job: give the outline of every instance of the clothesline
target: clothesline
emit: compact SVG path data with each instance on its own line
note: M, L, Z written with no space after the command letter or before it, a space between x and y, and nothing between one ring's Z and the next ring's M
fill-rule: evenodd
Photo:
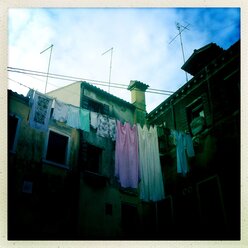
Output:
M89 111L91 126L95 129L97 129L97 120L99 114L100 116L100 122L102 122L101 126L107 125L102 123L108 122L110 119L110 125L112 125L111 129L113 129L113 124L116 123L117 118L111 117L105 114L101 114L97 112L87 110L87 109L81 107L66 103L57 99L56 97L51 97L43 94L35 90L31 89L30 90L27 95L30 99L30 106L32 106L35 93L36 92L39 96L43 96L43 98L52 100L52 108L56 110L55 105L55 104L59 105L60 104L64 106L67 106L67 108L76 109L80 111L84 111L84 113L86 116L86 118L88 118L86 112ZM164 124L158 125L150 125L146 124L143 126L141 125L142 129L145 126L147 126L148 130L152 127L154 128L156 126L158 127L158 129L166 127L166 123L162 123ZM59 121L61 121L57 116L57 119L54 112L52 117L56 117L52 119L55 119ZM95 122L96 123L92 124L92 118L95 114ZM65 115L62 121L62 122L66 122L66 117ZM170 128L171 132L175 131L179 132L183 132L184 131L179 131L171 129ZM120 123L125 124L126 122L125 120L124 122L120 120L119 119ZM89 133L89 128L87 128L83 131L88 131ZM183 133L188 134L189 134L187 130ZM104 134L101 136L106 137L108 135ZM76 128L80 129L80 126ZM104 131L99 132L101 133ZM75 125L72 126L75 127ZM102 128L103 131L103 127Z
M59 100L55 97L51 97L43 94L37 91L31 89L27 95L30 99L31 114L30 115L30 126L37 129L44 131L48 131L48 122L50 118L51 118L64 123L73 128L80 129L89 133L90 129L90 125L93 129L97 129L97 135L107 138L111 138L115 142L115 133L116 121L117 119L107 115L92 111L90 111L87 109L63 102ZM38 120L38 116L42 116L42 120ZM39 103L37 98L35 102L36 95L40 102ZM50 113L53 108L53 114ZM45 101L47 104L43 105Z
M55 97L51 97L43 94L39 92L36 90L30 89L30 90L27 95L30 99L30 105L32 108L35 95L36 94L37 94L44 99L50 99L52 102L51 108L54 109L53 116L52 114L52 119L54 119L61 122L66 122L64 123L68 124L65 116L62 118L63 120L60 119L60 117L56 117L56 113L55 111L56 109L59 105L68 106L64 108L68 108L72 111L76 109L79 111L84 111L84 112L86 116L86 111L89 111L90 116L91 120L91 126L95 129L97 129L97 124L92 124L92 119L96 119L99 115L101 130L103 130L97 133L101 135L100 136L106 137L109 135L104 134L104 125L106 129L106 124L108 121L111 126L110 129L112 129L112 134L113 132L113 126L114 122L116 124L117 119L113 117L93 111L90 111L84 108L70 104L71 103L63 103L65 102L59 100ZM31 124L32 127L37 128L43 130L47 130L47 127L42 128L40 125L35 125L33 122L33 125ZM71 126L74 128L81 129L79 125L76 125L72 124ZM154 127L157 125L147 125L149 130L150 127ZM89 132L89 128L87 127L82 130ZM114 134L112 135L111 133L110 137L111 135L112 140L114 140ZM127 121L122 122L124 121L118 120L123 124L127 123L125 122ZM74 123L73 121L69 121L69 123ZM96 114L93 118L94 113ZM66 110L63 111L66 112Z

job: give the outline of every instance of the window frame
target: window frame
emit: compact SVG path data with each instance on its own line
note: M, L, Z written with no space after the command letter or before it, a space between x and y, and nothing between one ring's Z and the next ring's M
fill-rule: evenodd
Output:
M82 107L90 111L102 114L109 115L110 109L109 110L109 105L96 100L88 96L84 95L83 95L81 99L81 107Z
M199 108L201 111L199 113L203 111L204 115L203 118L206 118L205 110L202 96L201 96L197 98L196 99L186 106L187 119L189 126L190 124L196 117L194 119L193 114L194 112L198 112Z
M71 136L65 133L55 129L51 128L50 127L47 133L47 136L45 140L45 143L43 155L43 162L62 168L66 169L70 169L69 162L70 153L71 141ZM60 135L67 137L68 139L66 150L65 163L63 164L52 161L47 159L48 146L50 134L50 132L53 132Z
M11 148L10 150L8 146L8 151L12 153L16 153L16 151L18 140L19 133L22 119L20 116L14 113L8 113L8 117L11 116L17 118L18 120L17 124L16 129L15 135L12 147ZM9 136L8 138L8 145L9 143Z

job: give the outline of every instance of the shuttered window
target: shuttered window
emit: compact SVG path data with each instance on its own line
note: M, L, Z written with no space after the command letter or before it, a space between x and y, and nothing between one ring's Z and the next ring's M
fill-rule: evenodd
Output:
M88 97L84 96L82 96L81 103L81 107L90 111L91 111L107 115L109 115L109 106L105 104L103 104L97 101L93 100Z

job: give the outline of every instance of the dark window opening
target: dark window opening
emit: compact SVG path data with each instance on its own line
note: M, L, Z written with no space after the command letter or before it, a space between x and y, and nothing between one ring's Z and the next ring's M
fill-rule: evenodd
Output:
M49 136L47 149L46 160L48 160L56 163L66 165L67 151L69 139L68 137L52 131L50 131Z
M132 235L137 235L138 233L139 220L137 207L129 204L127 203L122 203L121 206L122 224L122 229L124 233L124 235L126 235L131 238L134 236Z
M8 149L11 150L9 151L14 150L14 145L17 132L17 129L19 120L16 116L10 115L8 117Z
M112 216L112 204L108 203L106 203L105 206L105 214L108 215Z
M101 163L102 153L102 149L99 148L90 144L88 144L87 154L88 160L86 164L85 170L88 171L96 173L99 173L99 171Z
M103 104L97 101L91 99L85 96L82 97L82 101L81 103L82 107L88 109L90 111L91 111L103 114L109 115L109 106L105 104Z
M192 109L191 113L192 117L192 120L198 117L205 117L202 103L201 105L197 106L196 108Z
M102 112L103 106L103 104L97 102L92 100L88 100L89 111L90 110L96 112Z
M193 103L189 106L188 105L187 110L188 120L190 124L194 119L198 117L203 117L204 119L205 115L203 105L202 99L200 98L198 99Z

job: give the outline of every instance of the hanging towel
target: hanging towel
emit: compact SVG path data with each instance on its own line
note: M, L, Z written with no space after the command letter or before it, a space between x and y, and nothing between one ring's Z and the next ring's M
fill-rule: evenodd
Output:
M66 122L68 117L68 105L56 99L55 100L54 109L52 117L54 119L61 122Z
M97 129L98 122L97 117L98 119L98 113L94 112L90 112L90 121L91 123L90 124L92 128Z
M149 131L146 125L144 125L143 130L138 123L138 135L139 149L140 171L141 176L140 189L140 198L144 201L157 201L161 200L165 198L163 179L160 161L159 151L158 144L157 129L156 127L150 127Z
M80 108L80 126L79 128L84 131L89 132L90 130L90 119L89 121L90 116L90 112L88 110Z
M77 107L70 105L69 106L68 112L67 125L73 128L79 129L80 127L80 109Z
M118 179L122 187L126 188L130 187L131 188L138 188L138 185L140 177L139 169L138 146L138 142L137 127L135 124L132 128L129 123L121 124L119 120L117 120L116 133L115 159L115 175Z
M51 108L53 100L53 99L42 94L38 92L35 92L33 103L30 115L29 122L30 126L33 128L35 128L43 131L47 131L51 112Z

